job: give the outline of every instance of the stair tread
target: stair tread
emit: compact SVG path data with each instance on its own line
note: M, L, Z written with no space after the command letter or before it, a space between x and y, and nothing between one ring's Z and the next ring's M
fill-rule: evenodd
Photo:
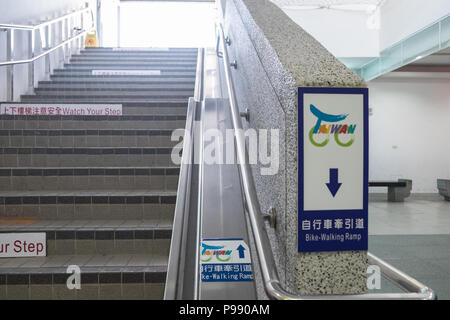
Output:
M88 170L92 169L97 170L97 169L112 170L130 170L139 169L137 170L144 169L167 169L171 170L173 169L177 169L180 167L162 166L147 166L125 167L97 167L93 166L85 167L50 167L45 166L47 167L20 167L8 168L0 167L0 170L22 170L26 169L37 170L68 170L66 169L73 170Z
M144 196L176 196L176 191L159 191L137 190L117 190L113 191L109 190L85 190L57 191L0 191L0 197L23 197L44 196L42 197L51 196L59 196L63 197L68 196L75 196L79 197L88 196L119 196L123 197Z
M11 231L11 232L50 231L114 231L147 230L171 230L172 226L166 222L151 220L132 220L128 219L114 220L49 220L27 219L13 219L1 220L0 218L0 232Z
M68 265L78 265L81 269L82 273L102 273L149 272L166 272L167 268L167 258L162 255L146 254L122 254L100 255L93 254L91 255L63 255L40 257L4 258L0 259L0 274L31 274L62 273L66 274Z
M158 99L138 97L121 97L119 96L115 98L105 97L101 97L95 98L87 96L81 96L77 97L60 95L62 96L45 96L28 95L20 97L24 103L61 103L62 100L65 104L76 103L87 103L85 104L94 103L105 103L103 104L116 103L121 104L129 102L140 103L153 103L159 105L165 103L172 103L178 105L178 104L187 105L188 101L186 98L174 100L176 99L169 100L165 99Z

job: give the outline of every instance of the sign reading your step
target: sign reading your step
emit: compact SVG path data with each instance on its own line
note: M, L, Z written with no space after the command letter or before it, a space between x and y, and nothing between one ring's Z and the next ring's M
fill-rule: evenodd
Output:
M361 88L315 88L305 87L299 89L299 103L298 140L299 145L298 178L298 252L367 250L368 226L368 90Z
M122 104L0 104L0 114L7 115L81 115L94 116L98 115L117 116L122 115Z
M0 258L23 257L31 257L46 256L46 233L5 233L0 235Z

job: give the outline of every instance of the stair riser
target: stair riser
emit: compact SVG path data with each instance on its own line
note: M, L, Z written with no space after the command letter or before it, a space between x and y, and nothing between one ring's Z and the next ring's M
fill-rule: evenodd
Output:
M4 147L17 148L47 148L51 147L58 148L76 148L99 147L157 147L170 148L174 146L179 142L175 141L171 141L171 136L135 135L101 135L103 136L93 135L63 136L0 136L0 145Z
M188 58L192 59L197 57L197 52L191 51L192 52L187 51L169 52L155 51L151 52L135 51L122 52L112 51L81 51L80 54L75 55L71 56L75 58L78 57L112 57L120 59L125 59L131 57L157 58Z
M154 105L174 104L175 105L180 106L187 103L188 99L191 96L172 98L173 99L163 98L159 98L157 99L153 97L151 98L143 96L141 97L124 97L118 96L114 97L108 96L101 96L97 97L87 96L22 96L21 99L22 103L51 104L58 104L62 103L67 104L88 104L92 103L105 104L118 104L133 103L137 105L141 104L150 103Z
M12 168L23 167L43 167L47 166L52 167L89 167L96 165L103 167L129 167L168 166L177 166L172 163L170 152L167 154L101 154L96 155L82 154L4 154L0 155L0 167Z
M113 82L139 82L158 83L159 81L163 82L182 83L191 82L195 81L195 73L191 72L178 73L174 72L164 72L160 75L156 76L122 75L110 76L94 75L90 72L83 75L78 72L64 74L63 71L57 73L50 76L50 80L71 81L78 82L82 81Z
M105 47L87 47L80 51L83 53L96 53L100 52L115 53L126 55L132 53L137 53L149 55L157 53L163 55L178 54L182 53L189 54L197 54L199 49L193 48L148 48L150 49L144 48L124 48L116 49Z
M108 69L113 68L114 70L117 68L126 68L143 70L144 69L158 69L156 70L164 69L179 68L194 69L196 66L196 61L171 61L167 62L157 61L143 61L136 62L128 61L125 59L121 60L119 59L118 60L107 62L109 61L96 61L98 62L80 61L72 62L64 65L64 68L70 69L71 68L92 68L94 69L106 67Z
M57 99L61 101L69 100L88 99L95 102L98 100L107 101L114 101L119 99L124 102L128 101L132 101L136 99L151 101L155 100L160 101L164 99L178 101L188 100L189 98L193 96L193 92L182 91L178 92L175 91L171 92L163 92L129 91L125 92L99 91L70 91L66 92L54 91L39 91L36 96L27 95L21 96L21 102L32 101L44 101L48 99L54 100Z
M88 85L101 83L102 84L121 84L125 85L144 84L158 84L162 85L167 84L173 85L176 84L192 84L195 80L195 76L185 77L181 76L177 77L173 77L163 76L150 78L150 77L145 78L141 77L127 77L123 76L119 77L110 77L106 78L103 76L94 76L80 77L74 76L50 75L52 82L45 81L40 83L48 84L52 83L59 84L63 83L68 84L84 84Z
M110 300L114 299L133 300L163 300L164 294L165 272L152 277L154 281L146 283L143 281L139 282L135 280L133 283L113 283L91 284L93 283L81 284L81 290L69 290L66 284L69 274L61 274L57 275L61 283L49 284L38 284L0 285L0 300L94 300Z
M90 231L88 227L81 230L61 230L50 231L43 229L38 229L27 228L28 230L21 230L16 232L33 232L46 234L46 256L67 255L120 255L143 254L151 255L156 263L165 262L169 252L171 233L171 229L139 230L132 230L124 229L108 230L105 228L92 229ZM34 267L42 267L43 265L36 261ZM105 266L114 266L114 260ZM0 265L3 268L8 266ZM15 232L13 230L7 232Z
M97 130L106 129L117 129L121 130L132 129L144 129L165 130L173 130L185 127L185 118L179 116L180 120L160 120L154 121L150 120L134 121L121 120L113 121L97 121L92 119L86 118L80 121L74 120L6 120L0 121L0 129L14 129L16 130L27 129L53 130L60 129L99 129Z
M134 57L120 57L122 56L112 57L105 55L102 57L97 57L84 55L80 56L78 55L69 60L71 64L76 63L116 63L114 62L123 63L175 63L173 64L182 63L189 64L195 66L197 62L195 57L179 57L175 56L171 57Z
M182 75L195 74L196 70L196 67L172 66L128 66L118 65L116 66L101 66L97 67L93 66L80 66L68 67L64 69L57 69L53 70L53 74L66 74L70 73L79 74L85 74L92 75L92 70L109 70L113 71L118 70L133 70L137 71L144 70L160 70L162 75L170 76L171 75ZM161 75L141 75L136 76L147 77L157 77ZM109 77L112 75L98 75L104 77ZM130 76L128 75L114 75L117 76Z
M163 223L166 225L171 225L173 220L173 215L175 208L175 204L152 204L150 203L136 204L57 204L10 204L0 205L0 218L7 219L26 219L49 220L137 220L145 219L157 223Z
M155 84L151 85L145 84L114 84L109 83L89 84L81 84L69 83L65 84L53 83L51 84L40 84L39 88L35 89L35 92L53 91L112 91L114 90L126 92L139 91L143 91L152 92L164 90L165 92L178 91L185 91L194 92L194 83L186 84L171 84L161 85Z
M89 90L85 90L81 89L77 90L71 90L69 87L69 90L42 90L38 89L35 93L40 96L52 96L59 97L76 96L74 97L82 96L86 96L96 98L106 98L111 97L122 96L128 98L140 97L144 98L153 99L166 98L170 100L171 98L177 99L188 98L194 95L194 90L166 90L162 89L152 90L137 90L132 88L123 90L115 89L95 90L92 88Z
M160 254L159 259L163 259L164 256L167 257L169 253L170 239L160 239L156 240L150 239L116 239L104 240L72 239L64 240L47 240L47 256L64 255L91 255L95 254L102 255L139 254L144 254L151 255L154 257L157 250ZM164 246L164 250L161 250L161 246Z
M82 191L93 190L131 190L168 191L177 191L178 181L178 175L127 175L115 176L106 175L102 176L5 176L0 176L0 191L7 191L13 190L22 191L45 191L58 190L63 191L78 190Z

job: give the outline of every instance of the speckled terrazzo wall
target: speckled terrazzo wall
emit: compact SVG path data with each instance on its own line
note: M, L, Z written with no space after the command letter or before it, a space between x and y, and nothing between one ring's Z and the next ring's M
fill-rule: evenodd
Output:
M271 176L260 175L260 166L256 165L252 168L261 208L265 213L273 206L277 211L277 230L270 229L269 233L283 286L290 291L305 294L351 294L364 293L366 289L366 276L367 260L365 251L333 252L299 254L297 248L297 117L298 105L297 88L303 86L330 87L366 87L364 81L341 63L319 43L295 23L276 6L268 0L223 0L225 34L230 37L232 43L229 49L230 59L238 61L238 68L232 72L239 104L241 110L250 109L250 121L244 127L262 129L279 128L280 146L280 158L278 174ZM260 297L264 296L263 290L259 288Z

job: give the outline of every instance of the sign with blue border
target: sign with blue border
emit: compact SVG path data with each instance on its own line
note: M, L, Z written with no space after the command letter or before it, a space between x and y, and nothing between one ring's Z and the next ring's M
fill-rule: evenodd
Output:
M201 280L204 282L235 282L252 281L254 280L251 260L249 248L243 239L203 239L201 243L200 253L201 265Z
M299 87L298 92L299 105L298 118L298 252L312 252L362 250L368 250L368 88L325 88Z

